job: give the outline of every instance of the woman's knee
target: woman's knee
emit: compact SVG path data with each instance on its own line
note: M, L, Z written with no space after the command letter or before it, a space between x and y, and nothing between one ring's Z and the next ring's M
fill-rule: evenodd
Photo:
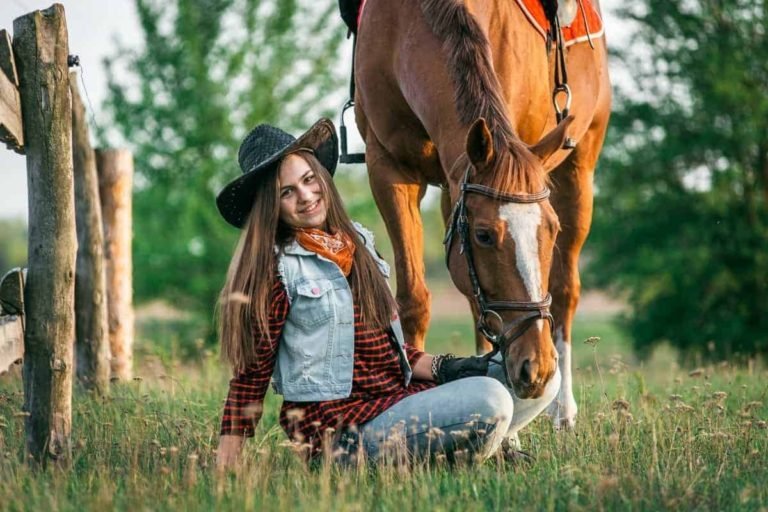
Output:
M514 410L514 402L508 389L496 379L488 377L471 377L457 382L463 384L462 393L466 395L472 409L471 413L477 416L479 422L493 424L497 429L505 430L511 421Z

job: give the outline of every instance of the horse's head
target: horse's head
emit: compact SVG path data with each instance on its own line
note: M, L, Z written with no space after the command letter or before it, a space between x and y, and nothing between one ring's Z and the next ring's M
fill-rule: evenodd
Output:
M550 202L544 162L563 145L570 116L533 147L516 140L503 145L496 143L485 121L481 119L475 122L468 132L466 144L466 160L459 162L466 174L459 189L449 231L449 269L456 286L472 300L482 333L491 338L495 338L502 351L509 381L513 384L517 395L522 398L540 397L557 368L557 354L552 339L551 316L549 312L549 278L556 238L560 229L558 218Z

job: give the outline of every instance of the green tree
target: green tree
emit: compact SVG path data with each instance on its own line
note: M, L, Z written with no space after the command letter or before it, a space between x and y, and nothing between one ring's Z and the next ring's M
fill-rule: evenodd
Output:
M0 277L12 268L26 266L27 256L27 243L28 233L26 223L23 219L0 219Z
M105 61L110 91L104 105L111 120L110 129L99 134L101 139L114 145L127 144L135 153L134 221L134 285L137 301L160 297L186 308L210 314L223 280L238 232L224 223L216 210L214 197L224 184L240 173L236 158L239 142L252 126L266 121L298 133L321 115L331 114L339 102L344 74L334 70L344 34L334 1L316 2L302 0L135 0L145 44L137 50L120 47L114 56Z
M635 21L638 28L629 46L618 53L623 68L632 74L631 86L620 88L597 182L598 191L591 244L595 256L587 275L595 276L595 284L612 286L626 294L633 309L625 323L641 355L663 340L681 349L683 355L717 359L739 354L744 356L768 352L768 167L768 2L764 0L694 0L683 2L643 0L622 11L622 15Z

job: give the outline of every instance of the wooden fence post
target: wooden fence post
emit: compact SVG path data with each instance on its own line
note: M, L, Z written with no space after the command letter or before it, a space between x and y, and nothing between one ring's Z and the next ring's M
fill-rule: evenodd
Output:
M95 153L90 143L85 109L77 85L78 72L69 73L72 99L72 145L74 172L76 223L78 245L75 284L75 345L77 378L86 387L104 396L108 391L110 373L109 360L110 355L107 316L106 280L104 265L104 242Z
M55 3L51 8L30 13L15 19L13 47L19 74L25 150L27 157L29 208L28 274L25 289L25 351L23 371L25 400L27 449L34 460L44 465L50 459L64 465L71 460L70 434L71 430L72 350L74 335L74 282L76 245L71 134L71 111L67 60L68 54L68 36L63 6Z
M132 195L133 160L131 152L124 149L96 149L96 155L104 230L106 273L107 279L108 317L111 357L112 378L120 380L132 379L134 322L132 302Z

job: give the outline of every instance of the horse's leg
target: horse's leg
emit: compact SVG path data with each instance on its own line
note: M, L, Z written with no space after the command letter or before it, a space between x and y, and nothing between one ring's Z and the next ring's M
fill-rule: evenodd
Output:
M566 161L551 173L552 183L551 202L559 217L562 230L558 236L553 257L550 279L550 289L553 299L551 310L555 320L555 329L553 334L559 357L559 366L562 378L560 391L548 409L556 428L574 428L577 407L573 391L572 368L572 346L571 329L580 294L580 280L578 266L580 252L589 232L593 207L593 174L605 133L607 118L605 123L595 123Z
M418 173L407 168L393 157L378 141L371 130L366 130L366 159L368 163L369 179L374 198L387 228L394 254L397 283L397 301L406 342L423 351L425 337L429 322L431 297L426 285L423 255L423 228L419 205L428 185L420 178Z

